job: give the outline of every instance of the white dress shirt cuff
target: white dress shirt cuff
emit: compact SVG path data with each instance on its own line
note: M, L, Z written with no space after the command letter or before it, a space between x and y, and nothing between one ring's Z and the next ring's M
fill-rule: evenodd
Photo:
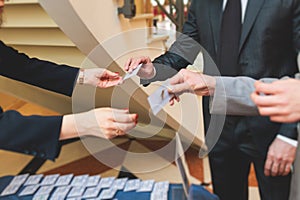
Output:
M285 136L279 134L278 133L277 138L280 139L285 142L292 145L292 146L297 147L298 145L298 141L296 140L291 139Z

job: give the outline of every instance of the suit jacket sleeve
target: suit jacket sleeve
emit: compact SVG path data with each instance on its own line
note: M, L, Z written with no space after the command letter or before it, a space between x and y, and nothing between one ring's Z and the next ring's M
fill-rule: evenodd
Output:
M0 139L0 147L1 149L13 151L26 154L30 154L39 157L54 160L58 155L60 151L59 138L61 128L62 118L61 116L52 116L48 117L36 116L23 116L19 113L15 111L7 111L0 114L0 126L1 130Z
M59 137L61 128L62 120L61 116L44 117L40 116L23 116L15 111L9 111L3 112L0 106L0 148L32 155L53 160L57 157L60 150L59 143ZM36 86L56 92L66 95L71 96L76 78L78 73L78 69L63 65L58 65L50 62L44 61L34 58L30 58L24 54L19 53L11 47L8 47L0 41L0 75L20 81Z
M198 2L193 0L188 13L188 18L183 27L183 31L182 32L166 53L153 60L153 63L157 72L155 77L151 79L147 80L141 80L141 84L145 85L155 81L162 81L175 75L180 69L185 68L190 64L192 64L202 48L199 43L199 33L198 35L199 28L197 24L195 14L195 8L198 6L193 5Z
M58 65L51 62L45 61L40 60L35 58L29 58L27 55L20 53L14 49L5 45L4 43L0 41L0 75L20 81L42 88L59 93L66 95L71 96L73 89L74 83L76 79L78 72L78 68L74 68L69 66L63 65Z
M249 95L255 90L254 85L255 80L251 78L247 77L216 77L216 86L215 90L214 95L211 99L210 106L210 113L213 114L241 115L244 116L251 116L260 115L256 106L252 101ZM278 133L292 139L297 139L297 123L291 123L289 124L282 124L280 128ZM272 79L267 79L270 81ZM274 81L278 79L273 79Z
M210 113L213 114L239 115L245 115L243 116L251 115L256 116L254 115L259 115L258 110L256 106L250 98L250 94L254 91L254 84L255 80L251 78L247 77L216 77L216 86L214 94L211 98L210 107Z

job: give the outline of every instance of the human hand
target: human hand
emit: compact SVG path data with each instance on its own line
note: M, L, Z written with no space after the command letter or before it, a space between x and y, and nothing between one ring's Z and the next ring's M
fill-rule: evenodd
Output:
M288 79L284 80L275 81L272 83L263 83L259 81L255 82L255 86L256 90L255 92L251 94L251 98L258 107L259 113L264 116L269 116L272 121L288 123L295 122L300 120L300 94L299 90L300 86L300 81L295 79ZM263 93L266 95L259 95Z
M174 98L175 100L179 101L178 95L179 96L184 93L195 93L196 95L203 96L208 96L213 94L216 83L216 81L214 77L202 74L197 72L193 72L186 69L181 69L176 75L169 79L169 81L170 85L168 90L170 94L172 94L175 96L170 100L170 104L173 105L174 103Z
M76 137L78 135L82 136L89 135L109 139L113 138L117 136L124 135L130 130L136 126L138 119L138 114L129 114L128 109L99 108L87 112L70 115L64 115L63 120L61 131L61 135L60 139L64 139Z
M105 69L101 68L93 68L91 69L81 69L79 73L80 73L77 80L77 83L84 84L88 84L97 87L101 88L105 88L117 85L118 84L121 82L122 78L123 77L119 76L119 73L115 73ZM80 82L80 79L82 79L82 82Z
M156 72L155 73L155 69L153 63L152 63L150 58L145 56L140 56L142 57L130 58L128 59L124 67L125 71L126 71L129 73L131 73L139 64L143 64L141 68L137 74L140 78L145 79L150 79L154 77Z
M289 174L291 170L291 166L294 161L296 153L296 147L278 138L275 138L275 139L271 145L270 145L265 164L264 174L267 176L285 176Z

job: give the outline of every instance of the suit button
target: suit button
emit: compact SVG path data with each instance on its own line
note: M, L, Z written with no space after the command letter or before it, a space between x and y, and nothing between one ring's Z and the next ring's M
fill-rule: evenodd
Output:
M29 151L28 150L24 150L25 155L26 154L29 154Z
M33 151L32 154L34 156L38 155L37 154L37 152Z
M43 158L45 157L45 154L44 153L40 153L40 157Z

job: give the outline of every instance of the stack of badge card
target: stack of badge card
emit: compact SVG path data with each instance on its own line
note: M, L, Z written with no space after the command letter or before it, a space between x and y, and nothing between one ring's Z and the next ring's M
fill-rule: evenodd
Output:
M128 178L123 178L117 179L114 177L110 177L102 178L98 176L81 175L75 176L72 174L62 175L56 174L44 176L42 175L32 175L27 174L14 177L8 186L4 189L0 195L0 197L12 195L22 198L26 198L31 197L35 200L49 199L53 200L70 199L113 199L117 194L119 190L124 193L129 192L152 192L155 199L166 199L169 185L169 182L161 182L157 183L153 180L146 180L142 181L139 179L128 180Z

